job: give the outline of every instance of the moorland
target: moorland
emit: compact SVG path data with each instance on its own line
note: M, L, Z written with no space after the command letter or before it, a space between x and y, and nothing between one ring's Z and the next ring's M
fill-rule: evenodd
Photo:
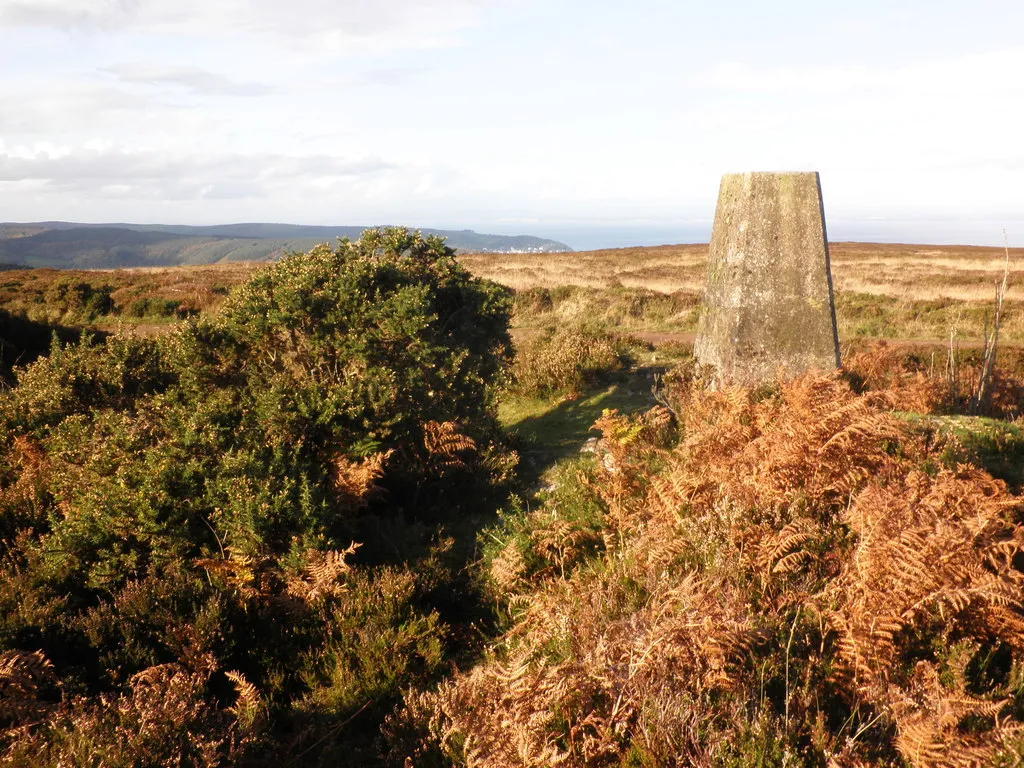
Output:
M750 388L710 388L690 356L708 247L692 245L559 254L456 254L437 239L390 228L276 262L119 270L14 270L0 273L0 329L5 385L0 407L0 765L269 765L522 766L1013 766L1024 760L1024 311L1022 250L833 242L831 256L844 368ZM996 288L1007 277L994 369L986 372Z

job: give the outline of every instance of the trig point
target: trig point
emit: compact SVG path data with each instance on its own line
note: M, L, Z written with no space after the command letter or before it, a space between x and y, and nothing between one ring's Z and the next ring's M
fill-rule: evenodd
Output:
M773 379L778 375L794 376L811 369L834 370L840 363L828 247L818 173L732 173L722 177L710 247L707 284L694 350L697 361L714 367L721 383L750 384Z

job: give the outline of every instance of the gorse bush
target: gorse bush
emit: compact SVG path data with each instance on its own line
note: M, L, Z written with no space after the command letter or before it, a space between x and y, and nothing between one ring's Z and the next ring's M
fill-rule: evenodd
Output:
M286 259L272 269L258 274L229 300L221 322L238 348L234 356L260 384L260 408L267 408L264 421L281 421L280 413L291 415L306 433L292 436L308 440L329 437L355 459L384 444L406 452L421 441L426 421L456 421L475 433L489 426L489 387L510 354L507 311L509 298L504 289L472 279L438 238L421 239L399 230L368 231L358 245L344 244L334 251L322 245L301 258Z
M495 430L489 383L510 358L507 291L470 277L440 240L399 229L366 231L361 241L289 256L259 273L231 296L219 314L189 322L158 340L123 336L61 348L19 373L17 385L0 399L0 650L16 660L36 653L48 683L36 674L17 688L25 706L0 708L8 765L36 753L40 764L69 764L97 754L108 765L218 764L240 760L264 739L301 749L309 762L331 751L340 737L334 720L374 711L416 676L429 675L443 659L444 620L428 602L440 554L421 546L422 555L387 566L388 552L358 551L354 543L362 515L411 517L427 514L432 504L457 504L447 489L453 474L464 487L487 471L486 453Z
M123 312L128 316L136 318L153 317L182 317L197 313L190 311L178 301L171 299L165 299L154 297L141 297L130 302Z
M99 316L111 313L115 309L110 285L96 285L68 278L61 278L54 281L47 287L44 297L48 310L55 315L50 319L87 322Z

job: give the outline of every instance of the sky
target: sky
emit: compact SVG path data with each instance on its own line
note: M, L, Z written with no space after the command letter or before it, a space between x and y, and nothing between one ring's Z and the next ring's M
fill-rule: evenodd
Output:
M260 221L332 225L398 224L556 237L574 247L707 241L722 173L791 170L820 172L830 239L980 244L1024 245L1024 8L1020 0L826 2L733 0L286 0L0 0L0 220L205 224Z

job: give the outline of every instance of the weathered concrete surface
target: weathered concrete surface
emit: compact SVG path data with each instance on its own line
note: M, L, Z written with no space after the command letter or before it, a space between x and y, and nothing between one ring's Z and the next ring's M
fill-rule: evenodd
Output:
M749 384L799 374L810 369L833 370L840 363L831 274L819 178L817 173L749 173L724 175L722 179L710 247L707 285L694 348L697 361L715 367L720 382Z

